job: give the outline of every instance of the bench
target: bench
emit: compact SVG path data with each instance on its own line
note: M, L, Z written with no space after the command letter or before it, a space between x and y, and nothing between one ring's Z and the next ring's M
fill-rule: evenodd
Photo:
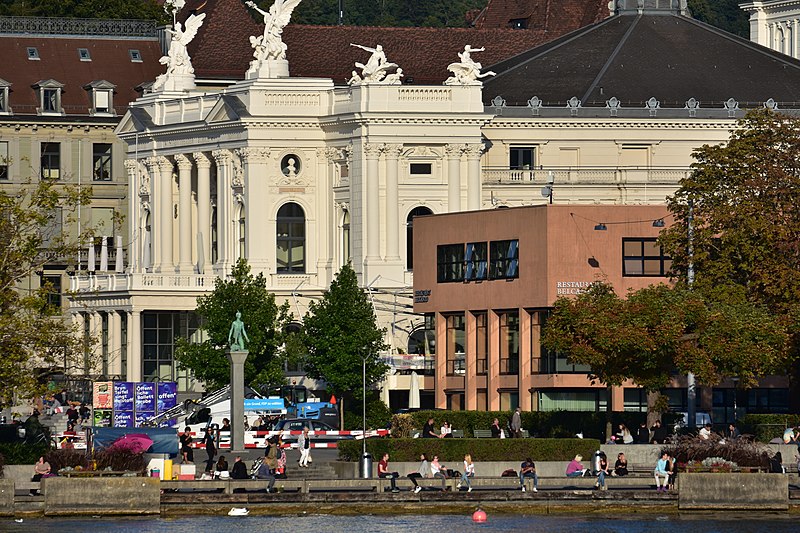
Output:
M476 430L473 430L473 434L474 438L492 438L492 435L491 430L474 429Z

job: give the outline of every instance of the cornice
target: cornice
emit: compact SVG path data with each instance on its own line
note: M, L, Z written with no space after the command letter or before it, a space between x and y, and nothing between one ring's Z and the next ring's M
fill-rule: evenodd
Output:
M581 128L604 129L708 129L730 130L738 127L735 119L719 119L712 122L681 120L667 120L663 121L653 120L599 121L577 120L566 118L562 120L542 120L533 118L529 120L497 120L487 123L482 127L489 129L522 128L551 129L555 128L564 129L577 129Z

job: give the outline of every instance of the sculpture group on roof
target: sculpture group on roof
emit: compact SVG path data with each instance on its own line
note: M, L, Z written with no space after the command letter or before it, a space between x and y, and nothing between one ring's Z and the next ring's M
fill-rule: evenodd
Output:
M289 23L292 12L302 0L276 0L268 12L261 9L253 1L248 0L245 4L263 16L265 27L262 36L251 36L250 41L254 51L255 62L260 63L266 60L285 60L287 47L282 40L282 33L285 26Z
M158 76L152 86L152 91L169 90L181 90L194 88L193 78L194 70L192 66L190 57L187 51L187 46L196 35L206 16L205 12L199 15L193 14L182 24L176 20L176 14L184 5L183 0L165 3L164 10L173 15L173 29L167 28L166 31L171 37L167 55L161 57L158 62L167 67L166 72Z
M361 72L352 71L352 76L348 81L348 85L360 85L375 84L396 85L401 83L401 79L404 75L402 70L396 63L388 62L382 46L379 44L374 48L351 43L351 46L356 47L371 53L370 57L365 64L356 61L355 65ZM395 72L389 73L394 68Z
M466 45L463 51L458 54L460 62L450 64L447 68L453 75L445 81L445 85L468 85L479 84L481 78L497 75L491 71L485 73L481 73L482 66L480 62L474 61L471 57L471 52L481 52L485 51L485 47L477 48L473 48L469 45Z

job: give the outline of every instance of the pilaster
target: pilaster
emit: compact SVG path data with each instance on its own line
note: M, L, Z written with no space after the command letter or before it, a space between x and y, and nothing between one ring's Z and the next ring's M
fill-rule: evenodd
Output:
M216 185L217 193L216 207L217 251L217 260L214 266L214 273L219 276L224 276L229 272L234 257L232 248L233 236L233 208L231 176L233 171L231 151L222 149L213 151L211 156L215 159L217 181Z
M269 196L267 175L270 149L262 147L247 147L235 150L242 160L244 179L243 200L246 214L245 227L245 255L256 273L261 272L267 273L269 252L269 245L275 241L265 236L265 230L269 224L269 211L264 208Z
M386 261L400 263L401 259L399 251L399 198L398 175L399 157L403 148L403 144L386 144L384 150L385 154L386 174L386 207L385 211L386 239Z
M460 199L461 201L461 180L460 176L461 166L461 156L464 149L464 145L457 145L449 144L445 146L445 152L447 163L448 195L448 212L457 212L461 210Z
M465 150L467 161L467 209L472 211L481 209L481 173L480 162L481 156L484 150L484 146L481 142L477 144L468 144Z
M192 162L185 154L177 154L175 159L179 172L179 204L178 208L179 242L179 258L178 271L183 274L193 273L192 254L192 232L191 199L191 182Z
M365 232L367 245L365 263L376 263L380 261L380 190L379 161L381 146L376 144L364 144L363 151L366 162L366 171L362 178L366 186L366 200L365 204L366 218Z
M170 273L175 272L173 241L173 164L165 157L161 156L156 158L160 174L159 185L156 196L158 206L157 210L158 216L153 219L153 228L158 228L159 234L157 239L156 252L157 259L155 271L163 273Z
M197 254L197 269L199 273L203 274L211 271L211 251L210 240L211 214L211 194L210 177L211 161L205 153L196 151L193 155L197 169L197 239L198 243Z

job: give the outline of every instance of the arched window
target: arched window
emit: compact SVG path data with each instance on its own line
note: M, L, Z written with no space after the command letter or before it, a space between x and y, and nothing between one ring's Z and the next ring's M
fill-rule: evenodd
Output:
M350 228L350 218L349 211L345 210L343 213L342 222L342 265L349 263L351 259Z
M143 271L150 271L153 263L152 246L152 238L151 215L149 210L145 211L144 222L144 237L142 257L142 265Z
M305 273L305 218L303 208L295 203L287 203L280 208L277 215L277 233L276 237L277 251L277 273Z
M238 227L238 244L239 242L238 250L239 256L238 254L238 259L245 258L246 248L245 242L246 232L245 208L242 204L239 208Z
M407 241L406 245L407 263L407 270L413 270L413 217L433 214L429 208L425 207L417 207L410 212L407 218Z

